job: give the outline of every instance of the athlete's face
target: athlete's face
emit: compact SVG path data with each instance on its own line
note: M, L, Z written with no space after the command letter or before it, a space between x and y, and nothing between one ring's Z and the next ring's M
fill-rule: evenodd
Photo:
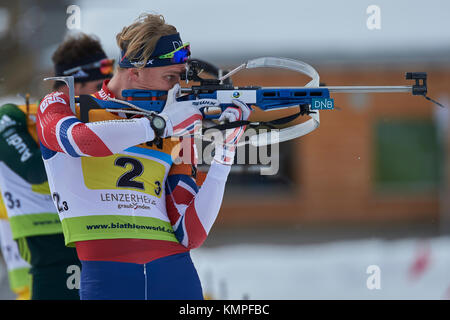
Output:
M133 83L133 89L160 90L167 91L180 81L180 75L185 72L185 64L179 64L175 65L161 67L148 68L138 69L129 69L131 74L131 78Z

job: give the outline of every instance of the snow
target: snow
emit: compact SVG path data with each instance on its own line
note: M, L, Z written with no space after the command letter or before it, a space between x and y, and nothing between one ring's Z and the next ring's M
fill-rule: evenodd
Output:
M192 251L192 258L200 276L205 294L214 299L310 300L323 299L327 300L344 299L368 300L375 299L404 299L408 300L423 299L450 299L450 237L438 237L426 239L409 238L398 240L366 239L307 245L263 245L251 244L232 245L210 248L200 248ZM8 287L5 265L0 263L0 299L13 299ZM367 272L369 266L379 266L380 288L368 289L367 280L375 274Z
M210 249L197 249L191 253L206 293L216 299L342 299L449 299L450 275L448 271L450 266L450 238L435 238L427 240L410 239L387 241L378 239L336 242L332 243L298 246L237 245ZM369 289L367 285L368 278L374 273L367 273L368 266L377 265L380 271L380 288Z

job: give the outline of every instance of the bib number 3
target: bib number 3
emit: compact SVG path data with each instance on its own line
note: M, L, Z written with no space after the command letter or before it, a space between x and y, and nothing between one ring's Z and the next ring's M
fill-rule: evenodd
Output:
M9 209L20 208L21 206L20 200L18 199L14 199L14 198L10 192L5 192L4 194L4 198L5 198L7 202L6 204Z

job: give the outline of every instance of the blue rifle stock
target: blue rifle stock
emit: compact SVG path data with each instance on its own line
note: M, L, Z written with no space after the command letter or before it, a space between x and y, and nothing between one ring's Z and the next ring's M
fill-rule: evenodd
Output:
M222 88L217 90L206 86L202 87L191 87L192 92L180 97L177 101L183 101L201 99L216 99L220 101L221 110L224 111L228 106L233 106L232 99L238 99L247 104L256 106L265 111L273 110L292 107L300 105L311 105L311 110L333 109L333 101L330 97L330 91L326 88L268 88L254 87ZM218 118L220 114L205 114L203 111L204 119L211 119Z

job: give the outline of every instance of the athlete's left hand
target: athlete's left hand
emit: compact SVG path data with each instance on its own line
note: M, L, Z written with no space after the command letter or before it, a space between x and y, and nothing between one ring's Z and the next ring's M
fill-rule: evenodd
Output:
M228 165L232 164L234 160L236 146L244 132L246 127L245 125L231 129L227 129L223 138L223 141L215 141L215 153L214 160L220 163ZM232 102L234 106L233 107L229 107L223 112L219 118L219 122L226 121L230 122L241 121L247 121L251 114L251 108L239 99L233 99Z
M249 117L251 113L251 109L245 103L240 100L236 99L233 99L232 102L236 107L229 107L224 110L218 120L219 122L226 121L232 122L237 121L243 121L248 120Z

